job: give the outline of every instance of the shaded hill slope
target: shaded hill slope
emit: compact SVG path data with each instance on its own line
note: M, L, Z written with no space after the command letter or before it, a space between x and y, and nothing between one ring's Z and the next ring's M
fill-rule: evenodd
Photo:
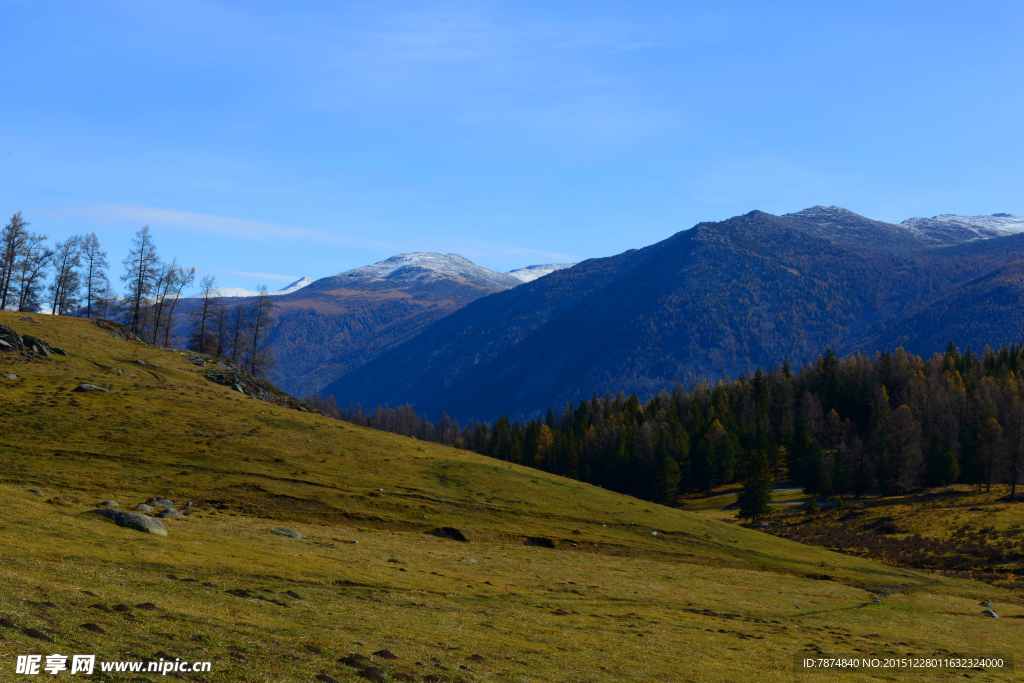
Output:
M0 633L4 653L88 652L109 660L212 661L212 672L181 674L184 680L210 683L274 679L294 681L427 680L448 683L519 680L554 681L743 680L753 675L790 680L795 655L817 652L967 656L984 652L1021 656L1021 601L1008 590L885 566L617 495L598 488L456 450L373 431L248 399L179 366L181 354L114 339L87 320L57 318L36 326L0 312L0 322L64 348L70 356L43 360L0 352L0 370L18 377L0 380L0 472L5 544L18 552L4 553ZM166 539L120 527L87 512L99 501L114 499L127 509L154 496L168 496L186 515L164 520ZM459 528L466 543L427 533L441 527ZM982 617L980 600L994 600L1003 619ZM82 381L104 386L110 392L70 393ZM274 535L279 526L297 531L301 538ZM866 681L871 674L851 672L843 678ZM396 660L374 655L387 649Z
M910 313L892 319L865 334L854 346L868 352L878 349L889 349L901 346L913 353L926 354L942 348L951 340L958 348L965 349L969 347L978 353L988 346L995 348L1005 345L1024 343L1024 259L998 268L965 284Z
M436 418L444 410L454 417L492 420L499 415L530 416L544 409L610 391L635 391L644 397L675 384L720 378L789 361L796 364L812 360L829 347L842 352L874 326L911 312L981 275L1024 256L1024 240L1015 236L938 249L901 226L880 223L834 207L817 207L785 217L756 212L718 223L704 223L647 248L587 262L532 283L485 298L424 329L419 336L347 374L325 389L342 405L360 401L365 408L408 403Z
M520 285L524 276L502 273L479 266L456 254L409 253L398 255L377 263L311 282L290 293L274 293L273 301L276 324L269 338L278 361L273 380L286 391L301 396L315 393L333 380L419 332L426 325L483 296ZM185 299L182 305L184 315L179 316L179 335L187 337L187 311L199 305L199 299ZM235 296L222 300L231 308L250 303L252 297ZM534 266L544 273L559 266Z

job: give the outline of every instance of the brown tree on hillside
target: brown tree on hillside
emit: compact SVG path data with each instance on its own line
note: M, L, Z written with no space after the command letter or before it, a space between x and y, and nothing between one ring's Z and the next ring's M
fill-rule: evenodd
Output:
M109 266L106 252L101 250L99 241L95 233L83 236L81 243L81 256L84 272L84 284L86 291L86 317L91 317L95 305L107 295L103 294L109 287L106 271Z
M0 310L6 310L14 281L14 275L28 235L27 224L22 218L21 212L16 212L0 233Z
M152 294L154 285L158 275L160 264L149 227L145 225L133 237L131 249L123 261L126 271L121 280L127 284L126 303L131 312L130 327L133 333L139 333L145 299Z
M889 459L892 469L892 487L898 492L902 492L912 487L916 481L921 462L921 432L920 427L907 405L901 405L892 412L886 423L886 432L888 437Z

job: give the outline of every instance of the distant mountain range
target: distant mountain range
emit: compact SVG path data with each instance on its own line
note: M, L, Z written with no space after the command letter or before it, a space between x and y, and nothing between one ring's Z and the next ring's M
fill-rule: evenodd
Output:
M404 279L411 282L422 283L445 279L461 279L497 289L504 289L534 280L557 270L572 267L574 263L533 265L503 273L482 267L457 254L442 254L423 252L416 252L397 255L380 262L341 273L338 277L345 276L353 280L365 281L376 280L397 283ZM260 294L257 290L229 287L220 287L210 290L213 296L223 298L252 298ZM303 277L278 290L269 292L268 296L282 296L294 293L319 281L308 277ZM198 293L188 298L200 298L202 294Z
M210 290L212 296L224 298L247 298L256 297L260 292L243 288L219 287ZM313 278L303 277L290 284L285 287L275 291L267 292L271 296L280 296L293 293L315 282ZM188 298L199 298L202 294L197 294Z
M380 262L316 280L303 278L272 294L276 321L270 339L279 362L273 380L284 390L299 397L314 393L345 373L414 335L426 325L451 313L478 298L509 289L574 264L554 264L536 265L504 273L482 267L459 255L415 252L397 255ZM240 303L256 295L252 290L221 288L214 294Z
M342 404L361 402L363 406L410 404L436 418L442 411L459 418L491 419L506 413L519 417L607 391L637 391L643 398L675 384L730 376L790 360L795 366L813 360L826 350L872 352L902 344L919 353L942 349L950 338L961 346L1021 342L1022 273L1024 219L1006 214L982 217L941 216L893 224L872 220L841 208L818 206L781 217L758 211L717 223L702 223L654 245L607 258L592 259L515 288L494 292L421 326L419 333L346 372L324 390Z

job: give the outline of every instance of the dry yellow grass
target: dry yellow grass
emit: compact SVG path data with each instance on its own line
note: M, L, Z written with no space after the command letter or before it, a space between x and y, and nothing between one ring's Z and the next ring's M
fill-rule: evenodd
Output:
M2 354L0 373L13 372L19 380L0 380L0 540L0 614L17 628L0 627L0 681L13 680L16 654L95 653L103 660L165 655L214 662L212 673L193 675L200 681L312 681L318 673L342 680L363 680L338 658L388 648L400 659L377 662L388 680L501 681L792 681L794 655L821 651L837 654L1022 654L1023 602L1007 590L909 571L796 543L483 457L260 403L204 379L181 354L114 340L89 321L41 317L43 325L19 322L17 314L2 313L1 322L67 349L72 356L37 362ZM167 539L129 531L83 511L110 497L128 509L154 495L215 504L217 508L166 521ZM961 673L841 673L842 679L945 680ZM457 527L470 539L466 544L423 533L439 526ZM106 613L89 606L149 603L158 609ZM69 393L81 381L108 387L111 393ZM523 545L527 535L553 539L555 549ZM25 636L25 628L43 629L55 642L51 645ZM981 617L981 600L993 600L1001 619ZM277 525L296 529L302 540L270 534ZM984 679L1012 681L1012 674L971 671ZM835 674L800 674L796 680L834 680ZM241 589L288 605L226 593ZM903 588L875 605L870 594ZM80 628L94 622L105 635Z

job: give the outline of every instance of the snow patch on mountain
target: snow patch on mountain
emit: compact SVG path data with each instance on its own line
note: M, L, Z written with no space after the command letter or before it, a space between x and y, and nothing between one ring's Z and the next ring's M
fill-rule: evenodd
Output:
M988 216L963 216L951 214L944 214L928 218L913 218L903 221L900 225L924 237L949 241L961 242L1024 233L1024 217L1006 213L998 213Z
M211 295L215 297L226 298L237 298L254 297L259 295L259 291L242 288L228 287L219 287L211 290ZM281 289L272 292L268 292L268 296L279 296L289 294L299 290L315 282L313 278L303 277ZM202 294L196 294L190 298L199 298Z
M570 263L566 264L545 264L533 265L513 270L508 273L508 274L524 283L532 281L556 271L572 267L576 265L575 263Z

